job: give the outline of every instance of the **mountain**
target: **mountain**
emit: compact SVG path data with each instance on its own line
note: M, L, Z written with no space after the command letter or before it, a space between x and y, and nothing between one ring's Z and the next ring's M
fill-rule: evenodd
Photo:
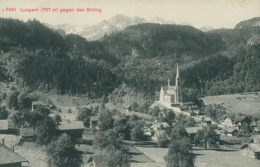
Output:
M204 32L208 32L209 31L216 30L212 27L208 26L205 26L200 28L198 29Z
M175 22L171 21L167 21L164 19L157 16L155 16L149 20L148 21L149 23L162 24L175 24Z
M97 40L101 38L106 34L108 35L112 33L114 31L119 31L123 30L127 27L133 25L141 24L149 22L149 23L164 24L176 24L172 21L167 21L164 19L157 16L154 17L148 21L145 19L140 17L134 16L133 18L120 14L117 15L108 20L104 20L101 22L95 25L84 24L80 25L65 24L55 25L51 25L47 23L43 23L54 30L62 29L63 30L68 34L72 33L77 34L87 39L88 40Z
M68 34L72 33L77 34L88 28L92 26L93 25L87 24L76 25L70 24L64 24L52 25L47 23L43 23L43 24L52 29L55 30L61 29L65 31L67 35Z
M247 20L239 22L235 27L235 29L249 27L260 27L260 17L257 17Z

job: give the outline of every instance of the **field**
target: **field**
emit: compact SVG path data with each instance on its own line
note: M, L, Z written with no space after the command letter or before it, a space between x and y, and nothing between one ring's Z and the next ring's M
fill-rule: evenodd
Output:
M242 94L235 94L233 95L227 95L211 96L203 97L202 100L203 100L205 104L219 104L224 103L227 109L227 113L231 114L234 113L242 113L248 115L260 116L260 97L254 97L254 94L240 95ZM246 100L242 100L238 101L237 102L236 97L246 97Z
M195 166L200 167L246 167L244 166L251 167L259 167L260 165L260 161L248 156L242 155L242 151L240 150L229 149L217 150L206 150L199 148L194 148L193 152L195 153L197 157L195 162ZM137 147L137 149L138 149L144 153L149 157L155 161L154 163L146 163L140 164L136 163L132 163L131 167L165 167L166 165L165 160L164 162L163 158L167 153L168 149L160 148L153 148Z

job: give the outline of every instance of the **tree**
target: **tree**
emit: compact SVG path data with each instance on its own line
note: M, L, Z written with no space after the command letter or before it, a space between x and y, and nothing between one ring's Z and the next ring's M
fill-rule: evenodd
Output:
M119 118L115 120L114 124L114 128L113 129L116 133L120 134L124 134L123 135L125 139L129 139L132 137L130 136L131 130L129 124L126 122L128 121L127 118L128 117L123 116L119 117Z
M163 137L159 137L158 141L157 142L159 148L167 148L169 143L169 140L168 139Z
M30 98L26 96L28 95L28 93L24 91L22 91L22 93L21 91L17 97L18 105L18 106L20 110L25 108L29 108L31 107L31 103L32 103Z
M41 121L40 125L37 130L36 137L37 135L37 139L36 142L41 145L48 145L57 134L57 125L53 120L53 119L47 116L46 115L42 121Z
M5 106L1 107L0 108L0 120L3 119L7 119L9 114L9 113L6 108Z
M214 130L214 126L209 126L207 127L203 127L203 129L202 130L198 130L198 131L194 138L196 145L204 145L204 148L207 149L207 145L214 146L216 146L216 137L215 133L216 133Z
M130 157L127 153L121 152L110 152L102 163L102 167L130 167L131 165Z
M100 131L102 132L98 132L98 133L94 138L93 146L96 148L99 148L101 151L101 155L103 150L107 145L107 138L104 133L105 132Z
M131 139L136 141L140 141L144 139L144 134L143 127L139 124L137 124L131 131Z
M191 152L192 148L189 138L184 138L181 140L175 140L170 143L167 155L164 158L167 163L166 167L194 167L194 163L196 156Z
M53 140L48 146L46 151L47 151L48 158L48 162L49 166L56 167L80 167L83 162L81 154L76 150L75 146L72 141L70 137L66 134L62 134L57 140Z
M25 118L25 119L34 129L35 131L35 128L43 118L44 117L43 114L36 110L36 111L26 113Z
M43 117L48 116L49 116L50 112L51 113L50 109L44 106L40 105L36 108L36 111L40 112L43 116Z
M100 131L105 131L109 129L112 129L113 128L114 118L113 120L112 115L108 109L104 109L106 110L101 111L101 113L100 113L98 118L99 122L98 126Z
M6 100L7 95L8 94L4 93L2 95L2 100Z
M20 92L15 91L10 93L9 93L6 99L6 106L10 109L14 107L18 107L17 97L19 93Z
M170 135L170 141L176 140L180 140L186 137L188 137L188 134L186 130L183 126L179 125L175 126L172 130L172 131Z

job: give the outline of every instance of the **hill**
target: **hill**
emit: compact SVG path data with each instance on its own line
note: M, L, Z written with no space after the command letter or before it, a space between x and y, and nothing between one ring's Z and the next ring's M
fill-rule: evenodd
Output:
M176 64L179 63L183 97L185 101L190 101L198 96L207 95L214 95L259 90L259 52L259 38L260 28L255 26L236 29L222 29L210 31L205 33L193 27L185 25L180 25L145 23L143 19L134 17L136 23L143 23L136 25L128 26L121 31L113 32L109 35L104 35L99 41L88 41L79 35L71 34L63 36L55 30L47 27L36 20L25 22L12 19L1 19L0 49L3 51L0 59L1 79L13 80L21 86L28 87L32 90L53 91L62 94L85 94L94 99L112 93L115 97L119 95L111 92L117 87L121 97L125 97L124 93L119 86L125 83L128 87L127 92L132 92L131 96L143 97L144 101L156 99L156 93L166 82L168 77L173 83L175 76ZM122 15L116 17L111 20L103 22L103 26L107 24L116 24L122 27L132 24L133 20Z

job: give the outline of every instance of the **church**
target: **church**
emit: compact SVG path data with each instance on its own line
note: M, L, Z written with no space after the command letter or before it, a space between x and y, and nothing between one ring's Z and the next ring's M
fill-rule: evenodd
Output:
M161 87L160 96L160 102L162 102L172 104L172 103L179 104L180 102L179 91L180 89L178 84L179 82L179 75L178 62L177 64L176 77L175 82L175 86L171 86L170 84L170 80L168 78L168 86L163 86Z

